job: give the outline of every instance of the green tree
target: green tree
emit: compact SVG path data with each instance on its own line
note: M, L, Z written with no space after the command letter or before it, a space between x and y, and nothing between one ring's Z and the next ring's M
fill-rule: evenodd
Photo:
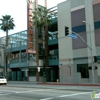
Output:
M39 28L40 27L42 29L42 42L43 42L43 50L45 52L45 41L46 41L46 38L45 38L46 34L45 34L46 32L45 31L46 26L50 26L52 22L52 17L49 10L46 7L39 6L37 9L35 9L35 11L33 11L33 24L36 28ZM43 70L43 77L45 82L46 81L46 76L45 75L47 74L45 73L45 57L44 57L44 60L43 60L44 62L43 62L43 68L44 70ZM45 54L45 53L44 54ZM45 55L44 55L45 56Z
M4 15L6 16L2 16L2 18L0 20L0 29L4 31L5 33L6 31L6 49L7 51L8 45L8 31L12 29L14 29L15 26L13 18L12 19L10 15ZM8 71L7 73L8 64L9 60L8 62L8 55L6 51L6 74L5 72L7 78L8 80Z

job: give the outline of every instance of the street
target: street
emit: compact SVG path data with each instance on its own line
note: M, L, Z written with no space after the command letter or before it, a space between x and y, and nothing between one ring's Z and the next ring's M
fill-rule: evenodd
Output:
M31 84L8 84L6 85L0 85L0 100L92 100L91 97L91 93L94 91L98 91L98 93L100 89L98 88L100 87L84 87L84 88L80 86L76 88L73 86L50 86Z

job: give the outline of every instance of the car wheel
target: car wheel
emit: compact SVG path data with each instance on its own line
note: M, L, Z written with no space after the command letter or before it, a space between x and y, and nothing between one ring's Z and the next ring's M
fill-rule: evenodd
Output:
M5 86L7 83L4 83Z

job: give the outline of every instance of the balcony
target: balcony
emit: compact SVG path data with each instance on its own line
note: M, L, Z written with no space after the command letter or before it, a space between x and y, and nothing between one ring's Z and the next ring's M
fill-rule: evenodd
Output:
M11 47L11 51L15 51L24 50L27 48L27 45L24 45L20 46L13 46Z
M53 39L48 41L48 45L51 45L58 44L58 39Z
M25 62L27 61L27 58L20 59L16 58L18 59L13 59L9 62L11 63L15 63L14 64L16 63Z
M27 62L19 62L21 63L10 64L10 68L19 68L22 67L20 68L24 67L23 68L27 66Z
M52 20L53 23L57 23L58 20L57 17Z
M18 59L19 58L15 59L12 59L10 62L10 68L17 68L29 66L28 67L30 66L33 67L36 67L37 63L36 62L33 58L28 60L26 59L28 58L24 58Z
M58 66L59 65L59 61L58 56L50 56L49 59L49 66L53 66L54 65Z
M26 67L27 65L27 59L26 58L24 59L19 60L21 59L14 59L10 61L10 68L15 68Z
M49 36L48 45L58 44L58 31L54 31L56 32L49 32Z

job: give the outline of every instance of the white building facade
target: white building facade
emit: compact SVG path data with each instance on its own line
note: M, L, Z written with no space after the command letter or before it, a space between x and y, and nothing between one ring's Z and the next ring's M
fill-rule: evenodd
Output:
M98 61L94 63L94 56L98 57L99 59L100 53L100 38L99 40L100 32L100 10L99 12L100 6L100 0L68 0L66 1L61 3L57 5L58 9L58 32L59 50L59 62L60 82L63 83L100 83L100 64L98 59ZM75 32L78 34L84 39L86 43L82 42L84 41L78 37L77 39L73 39L68 36L65 36L65 26L69 27L70 34L71 34L73 30ZM93 62L93 66L91 69L91 63ZM87 42L87 46L86 44ZM84 22L86 23L83 23ZM92 60L93 58L93 61Z

